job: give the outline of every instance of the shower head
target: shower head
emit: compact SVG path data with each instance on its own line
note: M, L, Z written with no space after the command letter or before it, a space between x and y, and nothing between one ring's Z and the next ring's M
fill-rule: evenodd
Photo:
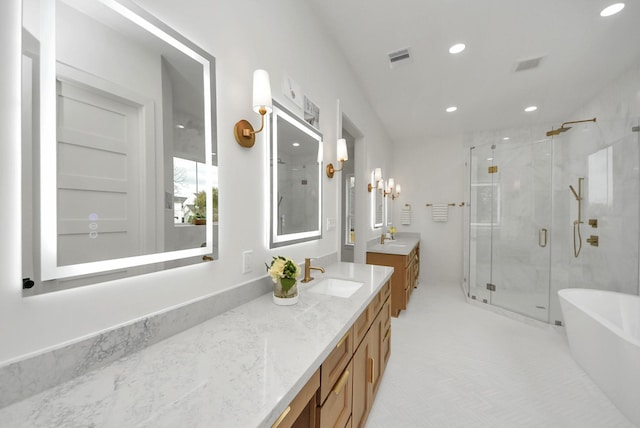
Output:
M546 133L547 136L552 136L559 135L560 133L568 131L572 127L565 127L564 124L559 128L554 130L548 131Z
M576 199L576 200L580 201L580 197L579 196L577 192L576 194L576 192L572 185L569 186L569 187Z
M546 132L546 136L552 136L559 135L560 133L568 131L572 127L567 127L564 125L572 124L588 122L596 122L596 118L594 117L595 118L585 120L571 121L562 123L562 125L557 129L549 131Z

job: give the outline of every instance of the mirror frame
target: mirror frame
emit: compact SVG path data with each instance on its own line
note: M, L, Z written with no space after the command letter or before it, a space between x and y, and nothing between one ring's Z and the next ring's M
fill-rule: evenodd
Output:
M46 215L52 212L57 213L57 168L56 164L42 162L40 166L40 269L40 280L46 281L106 272L118 269L147 265L211 254L214 250L213 221L208 221L206 225L206 246L189 249L154 253L92 262L58 266L57 241L57 216ZM212 150L216 133L215 58L189 40L129 0L95 0L118 13L130 21L202 64L203 72L205 139L205 162L207 166L206 183L207 194L206 217L213 220L212 181ZM56 0L41 1L40 18L42 31L41 52L40 107L40 159L56 159L57 110L56 105L56 44L55 23L50 18L56 16Z
M277 121L278 117L282 118L292 125L305 133L318 142L318 149L323 144L322 135L318 130L274 100L273 101L273 111L270 119L268 123L269 146L269 150L267 150L266 163L270 178L269 235L269 248L275 248L302 242L321 239L322 238L323 190L323 162L318 162L318 221L317 228L304 232L285 234L277 234L278 209L277 192L273 191L278 182L278 173L277 168L271 167L272 159L278 159Z
M380 190L375 186L371 191L371 225L373 230L381 228L384 226L386 217L386 198L382 195ZM378 198L382 198L382 206L381 221L377 223L377 204ZM375 178L375 171L371 171L370 183L376 183Z

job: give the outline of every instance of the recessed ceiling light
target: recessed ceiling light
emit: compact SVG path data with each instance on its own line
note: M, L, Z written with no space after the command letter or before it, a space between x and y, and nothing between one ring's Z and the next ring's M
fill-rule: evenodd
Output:
M293 142L295 143L292 143L293 147L299 147L300 145L301 144L297 142Z
M180 129L184 129L185 127L186 126L182 124L179 124L175 126Z
M458 43L450 47L449 52L452 54L457 54L463 51L466 47L466 45L462 43Z
M485 159L488 161L492 161L493 159L493 157L489 157Z
M625 3L615 3L605 8L600 12L600 16L605 17L607 17L615 14L619 12L625 7Z
M532 112L537 110L537 106L529 106L524 109L525 112Z
M451 106L446 109L446 112L451 113L456 111L457 109L457 107L455 106Z
M510 139L510 137L503 137L503 140L506 141Z

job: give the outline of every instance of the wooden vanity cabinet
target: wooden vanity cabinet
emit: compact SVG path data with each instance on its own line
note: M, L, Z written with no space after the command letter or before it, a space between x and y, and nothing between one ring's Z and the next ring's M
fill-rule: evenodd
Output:
M383 373L390 355L391 299L391 284L389 280L382 288L324 361L316 373L272 427L319 428L354 428L363 426L371 409Z
M320 369L318 369L307 383L275 422L273 423L272 428L316 428L318 419L318 410L316 404L316 396L319 390L320 384Z
M397 317L400 311L406 309L414 288L416 288L418 283L420 256L419 257L420 250L418 242L408 255L402 255L373 252L367 252L366 263L375 265L390 266L394 268L394 272L391 278L391 312L392 316Z

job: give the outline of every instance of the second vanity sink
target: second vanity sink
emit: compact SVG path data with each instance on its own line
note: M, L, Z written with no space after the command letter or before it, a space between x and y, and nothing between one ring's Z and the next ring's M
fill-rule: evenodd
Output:
M332 278L326 278L313 285L307 290L312 293L324 294L339 297L347 298L352 296L364 283L354 281Z

